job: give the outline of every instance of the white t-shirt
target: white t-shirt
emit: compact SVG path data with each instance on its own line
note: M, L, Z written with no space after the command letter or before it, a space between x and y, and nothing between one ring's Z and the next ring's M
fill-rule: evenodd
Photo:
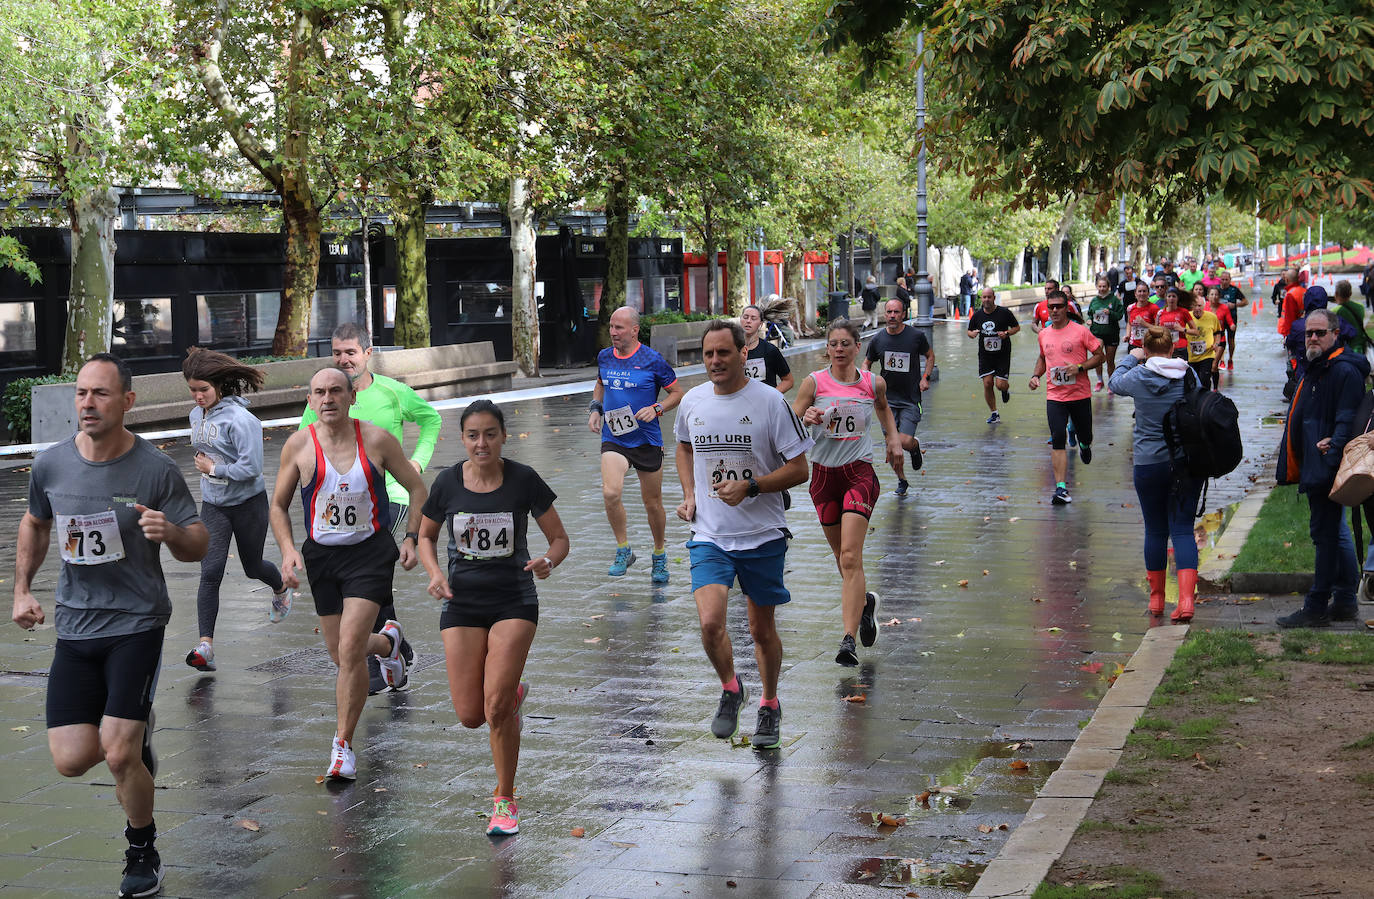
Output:
M773 492L746 499L733 508L714 495L714 485L723 481L756 479L781 467L786 461L806 452L814 443L807 429L796 417L782 394L758 381L749 380L738 392L718 396L710 382L689 389L676 413L675 439L692 447L696 506L693 538L710 542L729 552L756 548L781 536L786 523L781 493Z

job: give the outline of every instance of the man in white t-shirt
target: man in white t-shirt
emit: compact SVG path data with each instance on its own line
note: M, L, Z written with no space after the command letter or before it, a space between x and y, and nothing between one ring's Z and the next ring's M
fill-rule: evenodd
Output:
M677 470L684 498L676 513L694 526L689 547L692 585L700 619L703 646L722 683L723 693L711 727L716 738L733 738L748 691L735 671L732 646L726 626L727 596L737 577L747 598L749 624L762 684L762 696L752 745L759 750L779 747L781 711L776 692L783 652L775 621L775 608L791 599L782 582L788 538L782 492L807 480L806 452L815 442L779 392L747 377L745 366L745 335L738 324L720 320L712 322L703 336L703 356L710 382L689 390L678 411L675 428Z

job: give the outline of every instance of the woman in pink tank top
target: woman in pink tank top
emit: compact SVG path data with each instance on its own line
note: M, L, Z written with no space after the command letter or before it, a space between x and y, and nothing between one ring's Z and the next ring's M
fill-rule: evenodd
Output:
M817 443L810 453L813 465L809 492L842 578L842 619L844 632L836 658L837 663L850 667L858 665L855 635L867 647L876 641L878 594L867 591L863 562L863 548L872 511L881 488L873 468L869 423L876 418L885 436L886 460L902 478L904 458L882 377L856 367L861 335L857 327L844 319L832 322L827 332L828 367L810 374L802 382L792 409L811 428Z

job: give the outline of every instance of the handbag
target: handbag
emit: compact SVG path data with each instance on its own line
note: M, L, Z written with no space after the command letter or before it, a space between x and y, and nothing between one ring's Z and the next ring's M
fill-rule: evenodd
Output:
M1374 495L1374 449L1370 448L1368 440L1358 437L1350 440L1344 448L1341 461L1328 499L1345 506L1358 506ZM1370 423L1374 423L1373 416ZM1369 430L1367 425L1365 433Z

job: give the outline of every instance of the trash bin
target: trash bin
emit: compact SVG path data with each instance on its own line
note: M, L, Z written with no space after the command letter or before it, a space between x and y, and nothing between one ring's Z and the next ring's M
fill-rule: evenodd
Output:
M849 294L845 291L834 291L828 293L827 321L833 321L840 318L849 319Z

